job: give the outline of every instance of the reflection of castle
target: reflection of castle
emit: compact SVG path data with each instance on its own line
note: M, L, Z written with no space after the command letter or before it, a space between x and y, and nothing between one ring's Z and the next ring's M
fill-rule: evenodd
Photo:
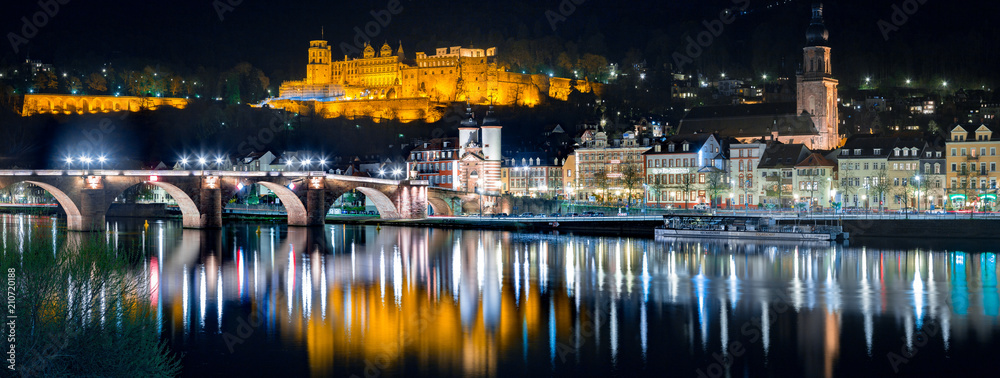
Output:
M401 46L395 51L386 43L377 51L370 45L366 45L362 57L333 61L330 47L325 40L310 41L307 75L304 80L284 82L279 89L279 97L266 101L272 106L298 111L314 111L326 117L349 116L368 116L380 118L397 118L403 120L426 119L433 122L441 117L432 108L432 104L466 100L472 104L523 105L531 106L540 102L545 95L565 101L573 88L583 93L600 91L600 84L544 75L509 72L496 62L496 48L479 49L456 46L437 49L434 56L419 51L413 59L407 59Z

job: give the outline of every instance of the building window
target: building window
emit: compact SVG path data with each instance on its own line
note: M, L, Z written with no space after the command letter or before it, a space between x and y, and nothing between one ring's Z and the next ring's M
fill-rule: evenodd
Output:
M951 151L951 156L957 156L956 151L957 153L957 149L956 148L952 148Z

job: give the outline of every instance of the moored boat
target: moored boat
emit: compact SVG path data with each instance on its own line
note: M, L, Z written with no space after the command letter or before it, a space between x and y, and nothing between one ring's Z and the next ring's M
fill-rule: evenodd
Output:
M664 215L664 226L655 229L655 236L660 237L736 238L749 239L774 240L793 240L816 241L847 240L849 236L840 225L827 222L812 221L812 223L796 222L792 224L779 224L774 218L766 217L738 216L692 216Z

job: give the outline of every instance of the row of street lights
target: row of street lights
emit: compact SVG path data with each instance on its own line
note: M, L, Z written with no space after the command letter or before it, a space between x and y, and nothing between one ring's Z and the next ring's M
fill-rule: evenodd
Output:
M401 168L396 168L392 169L391 173L394 178L398 178L402 173L402 172ZM385 168L380 168L378 172L380 178L385 177L386 173L386 172Z
M181 156L178 162L183 168L187 168L189 164L192 165L196 164L199 169L204 169L211 166L214 161L215 169L222 169L224 164L228 161L228 158L218 154L212 161L204 155L200 155L192 159L187 156ZM303 169L308 170L312 168L315 163L320 169L325 169L327 162L326 158L321 158L314 160L311 158L305 158L298 161L298 165ZM293 169L296 163L294 158L290 158L286 163L286 165L289 169Z
M103 169L105 164L109 160L106 155L91 156L89 155L80 155L79 157L75 158L71 156L64 157L64 161L66 164L66 168L68 169L72 168L75 163L81 165L87 169L90 169L92 163L96 163L100 164L100 168Z

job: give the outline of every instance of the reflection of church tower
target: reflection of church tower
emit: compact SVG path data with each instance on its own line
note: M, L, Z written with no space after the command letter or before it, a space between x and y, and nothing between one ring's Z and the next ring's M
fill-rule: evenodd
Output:
M822 9L822 4L813 4L812 19L806 33L808 47L804 48L802 68L801 72L797 77L797 114L808 113L820 134L807 146L812 149L832 149L838 147L840 143L838 128L839 123L838 106L837 80L832 77L831 60L831 48L827 46L828 32L823 22Z

